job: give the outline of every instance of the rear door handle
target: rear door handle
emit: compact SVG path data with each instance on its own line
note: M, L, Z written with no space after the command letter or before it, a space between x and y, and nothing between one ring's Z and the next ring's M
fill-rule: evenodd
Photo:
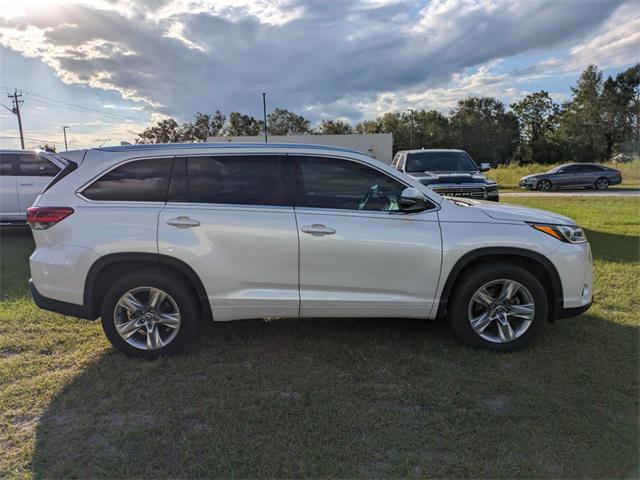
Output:
M200 226L201 223L186 216L179 216L174 218L169 219L166 223L171 226L179 228L187 228Z
M35 184L32 182L28 182L26 183L19 183L20 186L31 186Z
M336 230L330 227L326 227L325 225L319 224L312 224L314 225L304 226L301 228L302 232L310 234L314 236L318 236L331 235L336 233Z

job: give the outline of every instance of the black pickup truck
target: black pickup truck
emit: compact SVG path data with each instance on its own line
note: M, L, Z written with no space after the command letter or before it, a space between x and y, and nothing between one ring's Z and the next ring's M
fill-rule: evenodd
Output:
M478 167L469 154L463 150L447 149L422 149L420 150L406 150L397 152L392 162L392 166L422 183L443 196L460 197L496 201L500 200L497 183L487 178L483 173L491 168L488 163L483 163Z

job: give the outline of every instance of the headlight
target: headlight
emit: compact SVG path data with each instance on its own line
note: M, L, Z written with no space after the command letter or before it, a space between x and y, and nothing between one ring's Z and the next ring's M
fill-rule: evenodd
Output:
M577 226L561 225L537 224L528 224L532 227L541 232L548 234L561 241L574 244L585 243L587 239L582 228Z

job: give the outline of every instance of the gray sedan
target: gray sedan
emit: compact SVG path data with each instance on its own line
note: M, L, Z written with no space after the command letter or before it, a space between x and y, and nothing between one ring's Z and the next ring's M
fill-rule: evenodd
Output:
M535 189L542 191L547 191L557 188L569 188L580 187L595 188L599 190L605 190L611 185L622 184L622 175L620 171L615 169L596 164L582 163L576 163L574 164L566 164L555 167L547 172L538 174L528 175L521 178L519 184L520 188Z

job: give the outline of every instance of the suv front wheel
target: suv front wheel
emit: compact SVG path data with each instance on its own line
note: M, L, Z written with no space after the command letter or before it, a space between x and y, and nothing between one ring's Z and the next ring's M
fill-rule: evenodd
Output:
M182 283L157 271L139 271L118 280L109 288L103 300L101 312L103 330L113 346L127 355L144 358L151 358L179 353L190 346L195 333L198 317L197 299L192 291Z
M541 328L548 314L548 302L546 292L538 279L527 270L517 265L503 263L479 265L463 273L464 277L458 283L449 302L448 321L455 335L462 341L470 345L497 351L513 351L528 345Z

